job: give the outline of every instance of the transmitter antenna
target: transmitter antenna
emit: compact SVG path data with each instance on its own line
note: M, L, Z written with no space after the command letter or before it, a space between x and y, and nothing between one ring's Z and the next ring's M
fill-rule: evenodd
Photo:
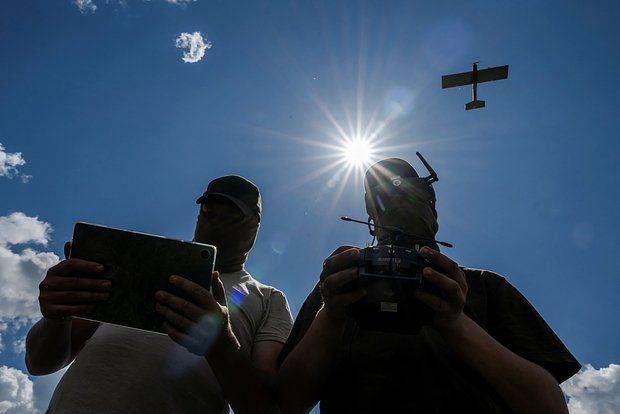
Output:
M422 237L404 232L403 230L397 227L387 226L382 226L372 223L356 219L351 218L347 216L341 216L341 220L349 222L352 222L367 225L370 230L370 226L374 226L375 229L379 228L402 235L408 236L418 240L434 242L445 247L451 248L455 246L450 243ZM429 171L433 174L434 172L429 167Z

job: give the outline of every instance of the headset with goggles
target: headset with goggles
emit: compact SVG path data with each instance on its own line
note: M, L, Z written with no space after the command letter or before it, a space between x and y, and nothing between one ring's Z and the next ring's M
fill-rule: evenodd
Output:
M402 196L409 197L414 197L423 202L428 204L432 209L436 218L437 214L435 207L436 199L435 192L432 186L433 183L439 181L438 175L430 165L420 153L416 151L416 154L430 174L425 177L395 175L391 177L384 177L380 180L375 176L366 181L380 181L379 183L370 184L365 186L365 200L366 210L369 216L367 222L371 236L375 236L375 230L372 228L377 212L384 211L387 200ZM411 166L411 172L416 172Z

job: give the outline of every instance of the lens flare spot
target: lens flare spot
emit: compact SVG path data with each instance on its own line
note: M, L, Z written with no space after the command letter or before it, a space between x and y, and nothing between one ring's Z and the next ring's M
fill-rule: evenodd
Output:
M228 302L229 304L233 304L235 306L240 306L243 302L246 296L246 294L237 289L233 287L229 293L228 294Z

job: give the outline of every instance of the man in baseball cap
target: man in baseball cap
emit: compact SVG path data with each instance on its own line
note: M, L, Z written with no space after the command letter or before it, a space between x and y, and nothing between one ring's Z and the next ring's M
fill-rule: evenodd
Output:
M222 388L218 390L208 383L201 384L207 390L225 396L236 413L270 411L275 409L272 386L277 368L277 357L292 327L292 317L284 294L280 291L257 281L248 273L244 266L250 251L256 239L262 212L261 196L256 185L241 176L231 175L218 178L209 183L206 190L196 201L200 208L195 229L194 241L215 245L217 249L213 291L209 292L188 281L180 281L179 286L186 289L188 294L194 293L196 307L175 307L176 298L166 295L159 298L164 309L162 313L168 320L170 338L194 354L205 357ZM199 410L195 411L215 412L211 410Z
M211 196L221 196L233 202L244 214L249 214L254 213L260 218L262 211L262 205L261 198L258 187L253 183L243 177L236 175L218 177L209 183L206 190L196 201L197 204L202 204Z
M112 412L135 413L226 413L230 404L236 413L270 412L275 409L272 388L277 367L276 359L291 329L292 319L287 301L283 293L254 279L245 268L245 263L256 238L262 211L259 189L248 180L239 176L224 176L211 181L197 202L200 206L194 236L196 242L212 244L217 247L216 270L212 276L212 292L178 275L171 275L170 282L186 293L191 300L185 300L162 290L156 293L157 305L156 310L164 316L166 335L73 318L69 310L51 315L48 308L55 306L44 293L39 296L43 318L33 326L28 336L26 358L28 369L34 375L50 374L72 363L55 390L48 409L48 413L107 413ZM77 263L71 258L48 270L43 286L68 277L83 277L96 270L98 264L89 262ZM77 292L57 292L69 297Z
M241 270L255 241L259 227L262 210L261 198L258 188L250 181L240 176L232 175L215 179L209 183L206 190L195 202L201 206L196 225L194 240L217 246L216 270L222 273L228 273L237 272Z

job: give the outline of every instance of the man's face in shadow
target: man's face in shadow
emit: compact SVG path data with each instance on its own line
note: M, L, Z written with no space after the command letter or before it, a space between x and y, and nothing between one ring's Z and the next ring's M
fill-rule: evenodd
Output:
M201 206L200 214L208 224L230 224L242 221L244 218L243 212L231 201L222 197L213 197L206 200Z
M224 235L222 232L226 233L226 229L242 222L245 218L243 212L231 201L224 197L214 196L209 198L201 204L197 222L196 224L194 242L212 243L216 240L221 242Z
M375 224L382 226L376 229L376 233L379 244L394 244L393 232L381 227L399 228L406 233L428 239L434 239L438 229L438 225L432 204L432 194L423 187L411 185L407 186L403 185L399 190L388 193L375 190L370 193L370 199L375 201L371 209L374 213Z
M246 217L241 209L232 201L220 196L213 196L206 199L200 208L193 241L214 245L217 249L216 269L222 271L235 271L241 269L254 242L258 229L258 217Z

